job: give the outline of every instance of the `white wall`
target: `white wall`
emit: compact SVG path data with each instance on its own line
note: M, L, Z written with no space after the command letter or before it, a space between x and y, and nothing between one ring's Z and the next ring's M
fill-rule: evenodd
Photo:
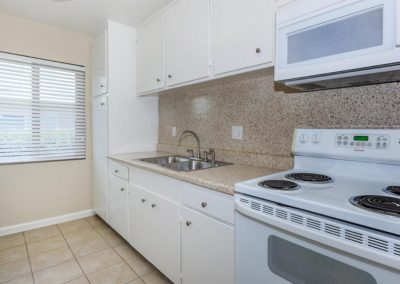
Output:
M0 165L0 228L8 226L79 211L91 208L91 146L90 101L90 38L84 35L4 14L0 14L0 51L13 53L69 63L84 65L86 69L86 93L88 98L86 102L87 118L87 160L11 165Z

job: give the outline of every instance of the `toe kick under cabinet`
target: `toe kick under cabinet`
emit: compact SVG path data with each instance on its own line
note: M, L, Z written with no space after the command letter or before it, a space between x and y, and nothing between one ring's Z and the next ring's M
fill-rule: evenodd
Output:
M233 196L221 193L136 167L121 165L117 171L128 178L128 187L125 204L121 201L122 195L117 198L109 198L109 208L120 208L116 214L123 216L118 224L113 226L119 233L128 233L128 242L174 283L195 284L234 284L234 203ZM110 178L115 179L115 171L119 163L110 160L114 166L110 171ZM123 172L125 167L129 168L129 173ZM115 188L122 187L119 183ZM121 224L126 224L126 230ZM128 216L127 222L123 217ZM112 201L118 203L113 205ZM113 190L110 186L109 191Z

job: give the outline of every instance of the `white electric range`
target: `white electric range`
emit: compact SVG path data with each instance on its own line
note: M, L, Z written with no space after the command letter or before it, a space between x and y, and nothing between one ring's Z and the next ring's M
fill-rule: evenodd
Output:
M236 257L236 283L271 283L275 284L292 283L335 283L369 284L378 283L400 283L400 130L373 129L369 130L333 129L296 129L293 141L294 168L288 171L239 183L235 187L236 229L235 251Z

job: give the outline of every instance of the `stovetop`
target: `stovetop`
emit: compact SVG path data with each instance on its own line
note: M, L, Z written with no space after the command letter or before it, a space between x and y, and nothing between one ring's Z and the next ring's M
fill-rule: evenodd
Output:
M298 172L298 169L292 170L236 184L236 192L290 206L308 211L342 220L372 228L400 235L400 214L388 213L386 214L381 211L372 212L371 208L366 209L353 204L352 200L357 197L371 195L376 196L380 196L386 199L391 198L397 201L400 207L400 194L398 197L384 190L391 185L400 184L400 180L378 180L367 177L363 179L356 178L346 175L342 175L326 173L319 173L332 177L334 181L328 184L316 184L296 181L294 186L290 189L281 190L277 188L268 188L268 185L262 186L259 184L271 180L275 181L280 180L291 182L285 176L292 173ZM392 212L396 206L392 204Z
M358 148L354 149L354 153L348 152L339 153L333 144L324 146L322 150L318 148L318 143L314 145L304 145L294 142L295 163L293 169L272 175L258 178L236 184L235 191L239 193L322 215L393 234L400 235L400 131L394 131L399 136L381 135L392 142L396 142L393 147L385 150L379 149L371 154L369 150L365 152ZM303 133L298 131L294 138L304 139ZM332 135L335 130L329 130L328 136L338 139L336 134ZM325 136L322 132L320 140ZM339 130L341 134L345 130ZM363 135L361 139L366 139ZM383 153L380 157L378 153Z

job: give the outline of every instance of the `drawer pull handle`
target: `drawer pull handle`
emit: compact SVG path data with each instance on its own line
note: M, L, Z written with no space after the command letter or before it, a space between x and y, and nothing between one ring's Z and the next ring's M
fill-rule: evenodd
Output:
M256 48L256 52L257 54L261 53L261 48Z
M143 203L146 202L146 199L141 199L142 204Z
M152 204L151 207L154 208L156 207L156 204Z
M206 202L202 202L201 205L204 209L208 204Z
M186 226L190 227L189 226L191 225L191 221L186 221Z
M125 188L121 188L121 190L120 188L121 192L125 191Z
M120 172L117 170L115 170L114 173L116 173L116 174Z

